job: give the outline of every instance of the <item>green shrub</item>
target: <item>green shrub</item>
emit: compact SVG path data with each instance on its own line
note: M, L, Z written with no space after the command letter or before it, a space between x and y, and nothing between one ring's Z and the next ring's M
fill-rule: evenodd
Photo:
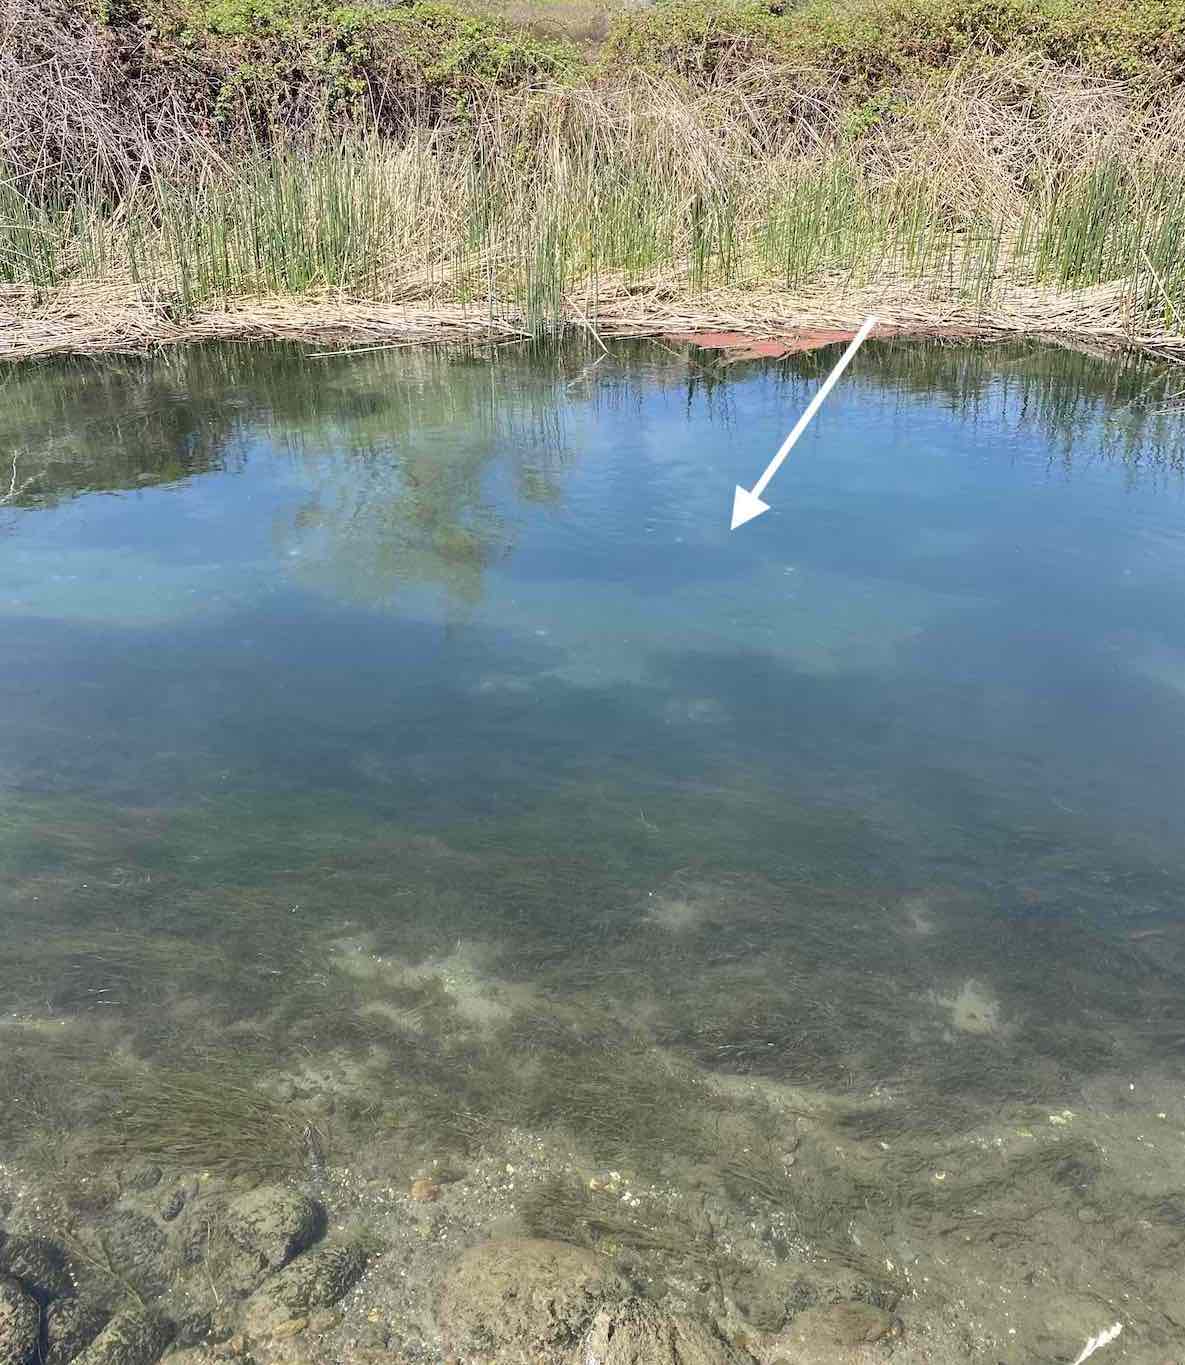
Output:
M846 77L882 81L918 68L943 68L963 59L1018 49L1054 63L1073 66L1104 77L1185 78L1185 3L1181 0L920 0L885 0L865 10L842 11L826 0L810 0L791 25L790 45L797 53L833 68Z
M306 124L363 115L389 125L429 119L450 108L477 86L511 88L562 78L582 65L576 53L565 44L543 41L434 0L416 0L402 4L340 4L333 0L145 0L137 13L133 0L120 0L120 9L107 0L106 21L114 29L150 25L156 39L154 54L179 75L187 70L210 95L209 116L222 126L246 125L258 132L297 131Z
M606 70L618 69L622 64L695 79L710 79L757 59L777 57L785 48L788 29L761 0L661 0L652 9L623 13L611 24L601 62Z
M874 88L925 70L947 68L960 61L1017 50L1102 77L1185 81L1185 0L870 0L857 4L837 4L835 0L808 0L799 7L781 12L754 0L662 0L651 9L622 15L610 29L604 60L607 65L631 64L710 78L733 72L758 57L829 71L845 81Z

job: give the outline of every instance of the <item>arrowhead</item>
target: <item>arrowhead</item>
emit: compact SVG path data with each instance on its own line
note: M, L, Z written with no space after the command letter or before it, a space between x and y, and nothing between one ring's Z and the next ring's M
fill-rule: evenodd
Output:
M730 530L734 530L769 510L769 506L758 497L738 485L735 491Z

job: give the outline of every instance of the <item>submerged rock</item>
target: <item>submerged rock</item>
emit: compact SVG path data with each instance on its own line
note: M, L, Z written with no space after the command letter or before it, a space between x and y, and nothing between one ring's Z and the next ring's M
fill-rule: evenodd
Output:
M851 1301L811 1307L796 1315L786 1330L776 1336L763 1338L763 1358L783 1355L800 1365L820 1365L834 1360L836 1348L849 1348L874 1343L886 1337L901 1335L901 1322L888 1311L860 1301Z
M165 1258L167 1239L154 1220L144 1213L125 1208L115 1212L102 1230L103 1246L113 1268L117 1271L142 1294L148 1297L156 1297L166 1290L169 1276Z
M165 1194L159 1207L158 1212L161 1219L167 1222L173 1221L180 1215L197 1192L197 1181L184 1181L177 1184Z
M582 1342L570 1356L570 1365L752 1365L751 1357L725 1340L706 1323L686 1315L665 1313L657 1306L642 1299L633 1299L598 1311Z
M448 1274L439 1302L438 1320L449 1351L463 1355L478 1353L516 1360L524 1356L537 1365L568 1360L573 1343L580 1340L601 1308L631 1297L632 1287L605 1257L573 1245L542 1239L509 1239L482 1243L465 1252Z
M172 1325L164 1319L154 1315L128 1311L117 1314L82 1353L75 1358L74 1365L154 1365L171 1342L173 1335Z
M0 1273L18 1280L25 1291L43 1305L56 1298L73 1294L76 1288L65 1252L54 1242L46 1238L15 1234L9 1236L0 1247Z
M17 1280L10 1276L0 1274L0 1361L5 1365L23 1365L32 1360L38 1344L40 1311L37 1302L28 1295Z
M62 1298L51 1304L45 1312L45 1336L46 1342L45 1365L67 1365L91 1344L109 1320L110 1314L100 1306L83 1298Z
M812 1305L816 1300L803 1283L794 1284L784 1275L756 1270L749 1270L735 1278L730 1286L731 1294L737 1310L748 1326L762 1332L778 1332L785 1324L790 1313Z
M273 1330L278 1323L290 1320L311 1310L327 1308L338 1301L360 1279L366 1268L367 1256L357 1244L328 1242L301 1256L265 1282L249 1301L247 1308L247 1326L253 1333L260 1334Z
M224 1223L225 1231L234 1245L255 1263L255 1267L261 1274L280 1269L321 1234L325 1223L325 1211L318 1202L299 1192L283 1186L265 1186L237 1198L227 1206Z
M185 1347L206 1344L212 1337L215 1330L216 1309L178 1293L158 1305L168 1316L174 1325L174 1347Z

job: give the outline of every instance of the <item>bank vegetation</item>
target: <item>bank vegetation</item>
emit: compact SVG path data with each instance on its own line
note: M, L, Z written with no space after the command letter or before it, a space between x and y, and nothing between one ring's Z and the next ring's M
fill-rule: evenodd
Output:
M760 332L854 321L870 308L897 325L1055 334L1185 354L1185 0L772 0L674 0L609 12L599 42L548 35L431 1L343 6L311 0L0 0L0 355L109 348L191 336L282 335L389 341L518 337L571 327L600 335L727 326Z

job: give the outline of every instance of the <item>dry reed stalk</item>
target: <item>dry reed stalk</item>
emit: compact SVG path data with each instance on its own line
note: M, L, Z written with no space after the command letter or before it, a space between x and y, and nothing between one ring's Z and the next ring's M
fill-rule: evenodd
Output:
M846 292L835 289L794 294L763 290L716 289L695 295L664 287L645 294L602 286L594 308L589 299L569 298L563 321L571 330L592 330L601 338L641 338L700 331L734 331L757 337L853 327L874 311L887 331L902 334L992 339L1024 336L1111 349L1137 349L1169 359L1185 359L1185 334L1134 330L1126 325L1118 289L1104 286L1071 294L1037 287L1011 290L1005 303L985 309L954 301L941 302L900 284L884 283ZM75 287L39 301L28 291L0 290L0 361L64 354L140 351L194 341L275 339L342 346L393 344L477 345L529 338L528 320L510 307L394 304L322 296L247 299L214 309L199 309L183 321L172 320L133 286Z

